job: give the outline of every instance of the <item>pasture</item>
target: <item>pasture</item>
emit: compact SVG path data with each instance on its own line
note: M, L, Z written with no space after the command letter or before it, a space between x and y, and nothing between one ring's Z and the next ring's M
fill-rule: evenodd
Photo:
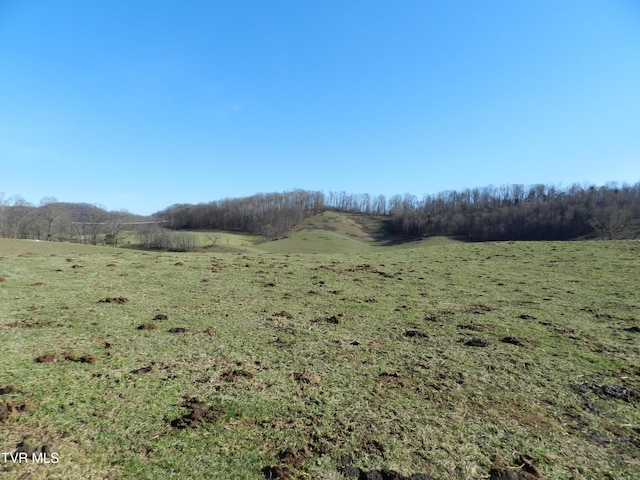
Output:
M0 461L0 475L7 478L262 479L269 475L284 478L338 479L386 468L407 477L420 473L437 480L499 478L508 471L523 472L521 478L632 480L640 473L640 243L634 241L485 243L429 242L403 246L363 248L343 236L327 253L303 253L305 242L322 242L317 230L295 232L296 247L232 252L166 253L0 239L0 452L31 451L58 454L56 464ZM322 236L343 235L329 229Z

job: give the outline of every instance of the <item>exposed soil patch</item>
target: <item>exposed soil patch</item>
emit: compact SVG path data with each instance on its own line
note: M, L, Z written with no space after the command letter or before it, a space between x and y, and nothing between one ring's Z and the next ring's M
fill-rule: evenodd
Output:
M165 314L158 314L154 316L153 320L167 320L168 318L169 317Z
M352 464L352 460L346 456L342 456L340 462L342 466L340 472L344 477L351 478L355 478L359 480L433 480L433 478L425 474L419 473L406 476L400 474L392 470L375 470L365 471L355 467Z
M607 385L602 387L602 392L604 395L625 400L629 402L631 401L631 397L632 393L628 387L619 385Z
M477 324L472 322L473 323L467 324L458 324L457 327L459 329L475 331L483 331L487 328L485 326Z
M230 382L234 382L240 378L246 378L250 379L254 378L254 374L245 370L239 369L233 370L228 370L222 373L221 378L225 381Z
M266 479L270 479L293 480L299 477L296 472L289 467L285 465L270 465L262 468L262 473Z
M31 285L34 286L43 286L46 284L42 282L37 282Z
M220 417L222 413L219 409L211 407L206 407L203 402L196 397L185 396L184 399L183 408L190 410L190 412L171 421L171 426L178 429L195 428L208 423L214 423Z
M26 328L36 328L49 326L53 325L53 321L44 321L34 318L28 318L23 320L12 322L6 325L11 328L25 327ZM57 325L60 326L62 325Z
M173 265L176 266L182 266L185 264L182 262L177 262Z
M4 400L6 401L0 402L0 423L7 421L10 418L23 412L34 410L38 406L31 402L27 401L19 403L15 403L8 400Z
M501 342L510 344L518 346L524 346L524 345L521 341L516 338L511 336L508 336L501 339Z
M276 313L272 314L273 317L278 317L290 319L293 319L293 315L292 314L288 312L283 310L283 311Z
M52 363L57 361L58 359L57 355L51 354L46 354L36 358L35 361L37 363Z
M107 298L101 300L97 303L99 303L123 304L129 302L128 298L124 297L107 297Z
M136 328L139 330L153 330L157 329L157 326L154 324L149 323L145 323L145 324L140 325Z
M316 386L321 383L322 377L318 375L301 372L294 372L292 376L295 381L302 383Z
M529 458L520 458L516 463L519 467L511 467L507 465L501 459L497 459L494 466L489 472L490 480L542 480L544 477L538 468L533 464Z
M632 326L634 327L630 327L623 330L636 333L640 333L640 327L638 326Z
M290 447L279 453L279 457L282 463L293 465L300 465L313 456L313 452L307 445L300 450Z
M405 332L405 336L407 337L414 338L428 338L428 334L422 331L418 330L409 330Z
M536 317L533 316L528 314L522 314L518 317L521 319L526 320L536 320Z
M180 327L173 327L175 328L170 328L168 331L168 333L186 333L186 328Z
M53 445L49 444L45 444L37 446L30 445L23 440L16 447L15 453L26 453L30 459L34 454L37 456L43 454L47 457L51 457L52 453L58 453L57 448Z
M145 374L150 373L153 369L151 365L148 366L139 368L131 371L130 373L138 375L139 374Z
M398 372L393 372L391 373L383 373L379 375L379 380L382 384L387 386L392 387L406 388L410 386L411 382L409 379L403 376Z
M464 343L466 346L479 347L485 347L489 346L489 342L483 339L478 338L474 338Z
M22 392L20 388L12 385L8 385L0 388L0 395L10 394L14 393L18 393Z
M332 324L339 324L344 319L344 315L341 313L336 314L338 315L333 315L329 317L319 318L317 318L313 321L317 323L321 322L324 322Z
M3 277L0 277L0 283L4 282L7 280Z

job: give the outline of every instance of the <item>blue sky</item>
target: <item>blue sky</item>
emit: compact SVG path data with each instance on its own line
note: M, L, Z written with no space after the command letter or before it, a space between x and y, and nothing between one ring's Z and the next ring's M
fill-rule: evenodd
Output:
M61 201L93 203L147 215L175 203L194 203L297 188L388 195L410 193L419 197L445 190L508 184L637 183L640 179L640 4L634 0L325 0L149 1L93 0L0 0L0 191L35 203L50 195Z

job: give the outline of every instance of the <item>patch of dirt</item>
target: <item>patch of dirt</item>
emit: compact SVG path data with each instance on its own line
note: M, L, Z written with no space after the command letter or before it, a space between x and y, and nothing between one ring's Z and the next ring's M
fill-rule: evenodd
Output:
M295 381L302 383L316 386L321 384L322 377L318 375L301 372L295 372L291 375Z
M131 372L129 373L138 375L139 374L143 374L150 373L153 369L151 365L148 366L139 368L131 371Z
M158 314L154 316L153 320L167 320L168 318L169 317L165 314Z
M628 387L619 385L607 385L602 387L602 392L604 395L625 400L630 403L631 399L632 393Z
M240 378L245 378L252 379L254 378L254 374L245 370L239 369L233 370L227 370L221 374L221 379L228 382L234 382Z
M4 282L7 280L3 277L0 277L0 283Z
M410 379L403 376L398 372L394 372L390 373L383 373L379 375L379 382L388 387L405 388L409 387L411 383Z
M79 358L80 363L86 363L93 364L97 362L98 360L98 358L94 356L89 354L90 355L85 355Z
M108 297L106 298L101 300L100 299L98 303L123 304L129 302L128 298L124 297Z
M528 314L521 314L519 317L520 319L525 320L536 320L536 317L533 316Z
M479 338L474 338L464 343L464 345L468 346L477 347L485 347L489 346L489 342L483 339Z
M487 328L485 326L477 324L472 322L473 323L467 324L458 324L456 328L460 329L475 331L483 331Z
M405 336L407 337L414 338L428 338L428 334L422 331L418 330L409 330L405 332Z
M140 325L136 328L139 330L153 330L157 329L157 326L154 324L147 323Z
M53 354L46 354L36 358L35 361L37 363L52 363L57 361L58 359L57 355Z
M186 328L180 327L173 327L175 328L170 328L168 331L168 333L186 333Z
M342 475L347 478L355 478L359 480L433 480L433 478L425 474L418 473L407 476L402 475L392 470L375 470L365 471L352 465L352 461L348 456L344 455L340 459L341 468L339 470Z
M26 453L30 459L33 455L39 456L42 454L50 458L52 454L56 453L57 455L58 451L54 445L49 444L45 444L37 446L31 445L24 440L23 439L16 447L15 453Z
M22 392L20 388L12 385L8 385L0 388L0 395L10 394L14 393L18 393Z
M222 413L219 409L211 407L207 407L197 397L185 396L182 407L191 411L171 421L170 423L173 428L181 429L190 428L195 428L208 423L213 423L218 420Z
M508 336L501 339L501 342L510 344L518 346L524 346L524 345L521 341L516 338L511 336Z
M634 326L632 327L626 328L623 330L630 332L636 333L640 333L640 327L638 326Z
M289 467L285 465L270 465L262 468L262 473L266 479L274 479L289 480L293 480L299 477L295 471Z
M5 325L11 328L25 327L26 328L36 328L50 326L54 323L51 321L44 321L31 317L26 319L18 321L12 322ZM60 326L62 325L57 325Z
M292 314L288 312L283 310L283 311L276 313L272 314L273 317L278 317L290 319L293 319L293 315Z
M42 282L37 282L31 285L34 286L43 286L46 284Z
M177 262L173 265L176 266L183 266L184 264L185 263L178 261L180 262Z
M300 450L290 447L279 453L279 457L282 463L293 465L300 465L313 456L313 452L307 445Z
M489 471L490 480L542 480L545 478L538 468L533 464L530 458L526 457L521 457L516 463L518 467L512 467L507 464L500 458L494 460L494 467Z
M23 412L34 410L37 406L37 405L29 401L18 403L11 402L10 400L6 400L0 403L0 423L6 422L10 418Z

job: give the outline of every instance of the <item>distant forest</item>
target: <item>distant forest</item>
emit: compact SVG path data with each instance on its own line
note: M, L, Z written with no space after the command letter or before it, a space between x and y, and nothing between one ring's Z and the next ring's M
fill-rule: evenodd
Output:
M94 244L104 243L116 246L123 231L137 231L141 245L154 248L166 248L167 230L222 230L260 234L267 240L280 237L308 217L329 210L381 217L385 235L400 237L448 236L470 241L532 240L567 240L589 238L616 239L634 239L640 237L640 182L633 185L612 183L601 186L587 186L575 185L565 188L543 185L514 185L446 191L420 199L413 195L395 195L389 198L379 195L294 190L290 192L258 194L242 198L232 198L197 204L175 204L148 217L137 216L125 211L111 212L92 204L59 202L52 198L44 198L36 207L20 197L0 198L0 237L68 241Z

